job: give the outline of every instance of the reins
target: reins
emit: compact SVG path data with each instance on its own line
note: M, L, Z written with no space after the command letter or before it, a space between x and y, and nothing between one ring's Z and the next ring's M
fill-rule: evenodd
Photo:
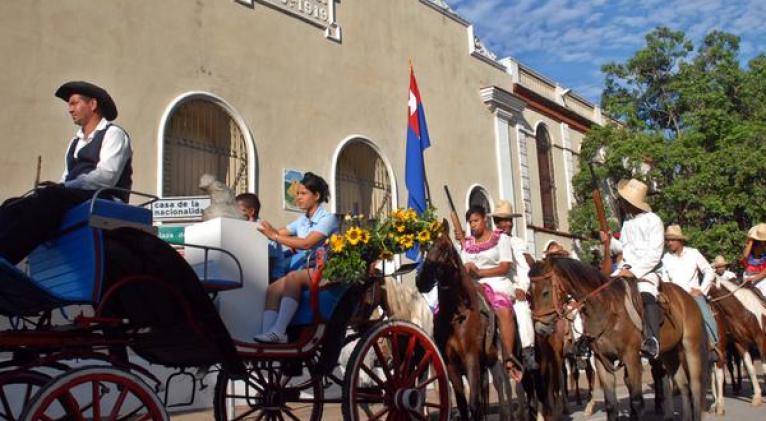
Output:
M713 302L717 302L730 297L732 296L738 291L746 286L747 282L742 282L742 283L738 285L735 289L720 297L712 298L710 300L711 304Z
M540 320L555 313L559 319L565 319L569 320L569 316L573 313L583 308L589 299L592 299L611 286L618 277L609 278L609 280L590 292L580 299L575 299L567 305L565 310L565 304L561 302L559 295L559 291L563 289L555 275L553 270L542 275L530 277L530 282L537 282L551 279L552 292L553 296L553 309L546 311L533 311L533 319Z

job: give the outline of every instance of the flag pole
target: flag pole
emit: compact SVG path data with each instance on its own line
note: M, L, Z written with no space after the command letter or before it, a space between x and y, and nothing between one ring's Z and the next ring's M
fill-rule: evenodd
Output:
M425 191L426 199L426 203L428 207L432 207L432 204L430 190L430 186L428 180L425 162L425 156L423 156L424 161L423 168L423 175ZM414 69L411 56L408 59L409 67L411 74L414 73Z

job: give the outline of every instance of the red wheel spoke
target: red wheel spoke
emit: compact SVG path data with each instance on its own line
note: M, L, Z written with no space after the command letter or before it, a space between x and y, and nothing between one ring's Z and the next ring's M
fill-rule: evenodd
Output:
M44 414L42 414L38 417L42 420L45 421L54 421L54 419Z
M0 400L4 409L6 416L6 418L10 420L14 418L13 415L10 405L8 402L6 395L4 391L0 394Z
M374 341L372 345L377 358L380 365L388 382L390 382L393 380L389 371L389 367L377 341Z
M238 416L232 420L230 421L235 421L243 419L249 415L259 410L261 408L257 407L253 407L255 408L250 408L249 410ZM264 414L262 411L256 419L257 420L259 420L263 418Z
M292 410L289 408L285 407L284 410L285 415L289 416L289 418L295 421L302 421L297 416L293 414Z
M409 339L406 350L404 355L408 357L414 355L414 351L417 341L417 337L413 334ZM410 364L413 358L405 358L404 362L404 366L402 368L402 373L406 373L410 368Z
M402 362L399 353L399 347L398 334L394 331L391 335L391 343L389 352L391 353L392 361L391 365L393 372L393 377L396 381L400 380L401 366Z
M101 416L100 399L100 393L99 388L100 384L97 382L92 382L92 414L94 420L100 420Z
M137 421L145 421L150 419L152 415L150 414L152 413L147 413L140 417Z
M362 365L360 365L360 369L366 373L369 377L379 385L382 387L385 387L385 382L376 375L373 371L373 370L368 367L362 363Z
M119 414L119 410L121 409L124 402L127 396L128 392L128 388L123 388L118 397L115 403L109 416L109 421L116 421Z
M371 418L368 418L368 421L375 421L381 419L382 416L388 414L389 412L389 407L385 407L376 413L372 414Z
M418 368L407 378L406 384L413 384L416 380L416 379L431 365L427 363L432 359L433 355L433 350L428 350L418 363Z
M425 381L416 385L415 388L417 389L421 389L425 387L429 384L439 379L439 378L438 374L434 374L434 375Z
M363 398L365 403L381 403L385 400L382 394L378 394L366 392L357 392L356 395L357 399L354 399L358 401L362 399L358 398Z

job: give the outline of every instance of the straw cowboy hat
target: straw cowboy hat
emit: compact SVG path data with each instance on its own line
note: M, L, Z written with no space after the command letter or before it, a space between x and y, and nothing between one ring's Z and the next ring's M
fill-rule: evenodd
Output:
M668 226L665 232L665 240L680 240L685 241L689 238L685 237L680 226L675 224Z
M717 255L714 260L712 264L712 267L716 268L728 266L729 263L726 261L725 257L721 255Z
M766 241L766 223L761 223L752 227L749 231L747 236L751 239L758 241Z
M650 213L652 210L649 204L645 201L648 190L648 186L642 182L635 179L631 179L629 180L623 180L619 181L617 188L619 196L621 197L629 203L637 208Z
M499 200L495 206L495 211L489 215L493 217L504 218L512 218L521 217L522 215L518 213L514 213L511 203L506 200Z

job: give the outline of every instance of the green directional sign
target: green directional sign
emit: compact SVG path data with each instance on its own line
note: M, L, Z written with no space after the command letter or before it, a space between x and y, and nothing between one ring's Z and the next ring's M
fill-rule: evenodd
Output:
M185 234L185 227L179 226L160 226L158 232L158 237L163 240L171 244L180 244L184 243Z

